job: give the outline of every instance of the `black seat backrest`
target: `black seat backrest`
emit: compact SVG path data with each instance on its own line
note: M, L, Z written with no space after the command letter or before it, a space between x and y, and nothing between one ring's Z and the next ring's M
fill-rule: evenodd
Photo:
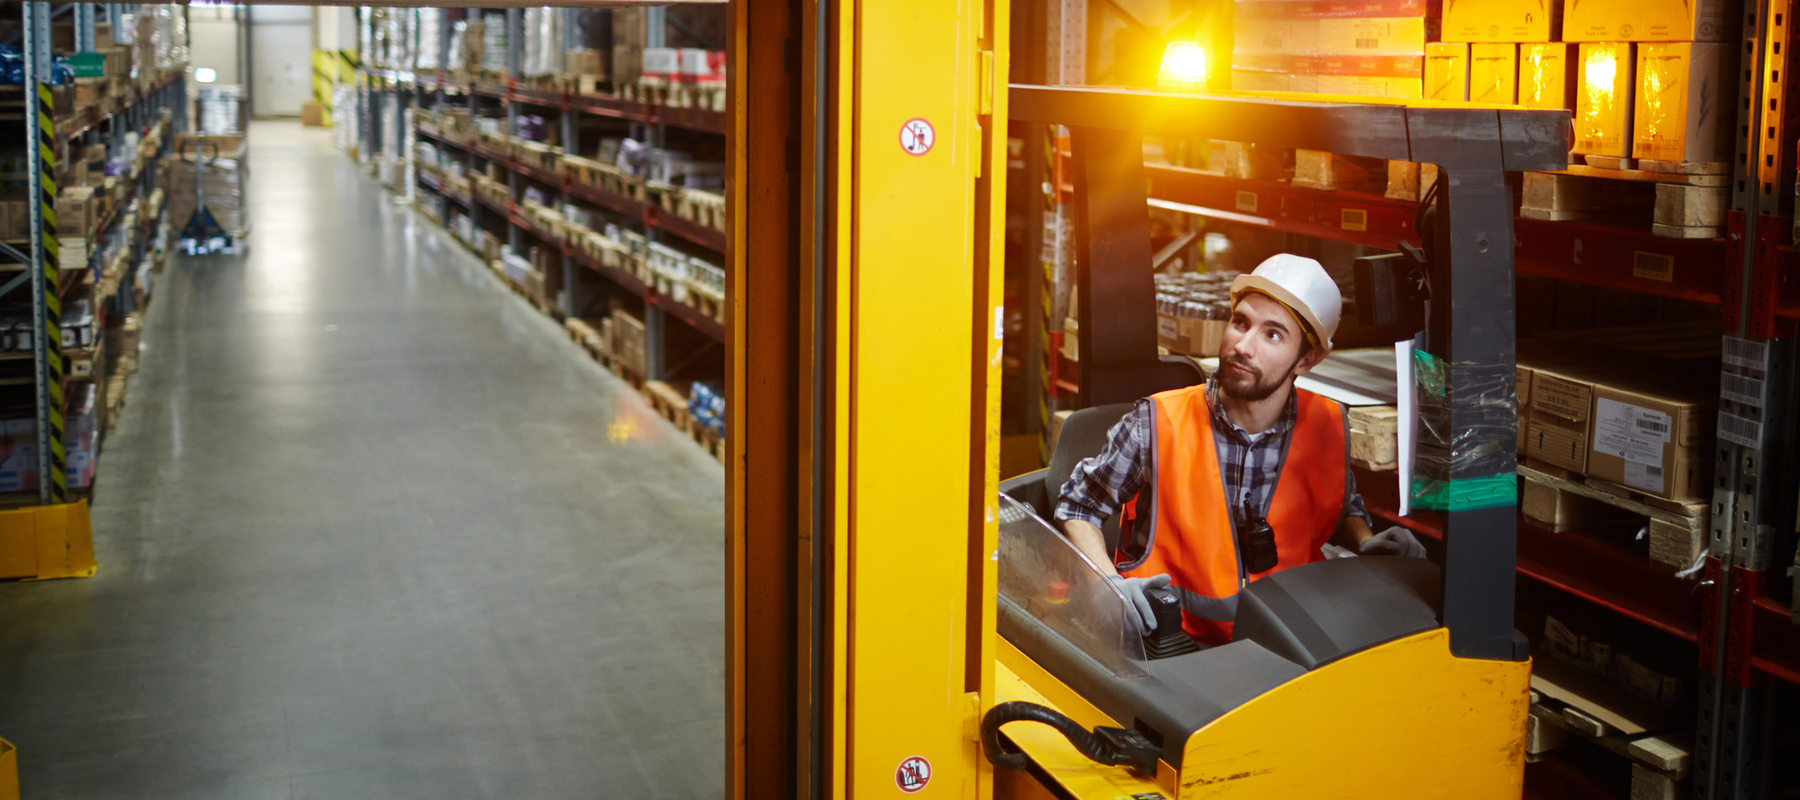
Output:
M1058 500L1061 489L1081 460L1098 455L1107 443L1109 430L1132 410L1134 403L1120 403L1079 410L1073 413L1063 423L1050 464L1044 475L1044 485L1052 513ZM1119 518L1116 514L1103 527L1109 553L1117 548L1120 534Z

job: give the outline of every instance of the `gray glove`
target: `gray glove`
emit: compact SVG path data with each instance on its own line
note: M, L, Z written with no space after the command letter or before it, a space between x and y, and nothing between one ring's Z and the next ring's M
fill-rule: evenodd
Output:
M1148 589L1166 587L1171 581L1171 576L1166 573L1145 578L1138 578L1115 575L1107 576L1108 581L1126 600L1129 607L1134 610L1140 624L1141 631L1146 635L1154 631L1157 625L1153 607L1144 592Z
M1425 558L1428 554L1423 546L1408 529L1395 525L1365 540L1360 546L1360 552L1365 555L1391 555L1418 558Z

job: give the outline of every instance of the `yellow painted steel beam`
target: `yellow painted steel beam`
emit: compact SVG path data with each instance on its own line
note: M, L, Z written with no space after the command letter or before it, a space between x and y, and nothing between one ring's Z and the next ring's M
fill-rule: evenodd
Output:
M998 341L1004 194L980 179L1004 174L1005 64L1006 9L979 0L856 6L849 45L852 74L837 96L852 117L835 144L848 151L849 202L833 232L848 244L847 261L837 266L849 285L848 528L838 540L848 545L848 592L837 608L849 618L844 791L853 794L905 790L908 768L930 777L921 792L983 797L991 787L975 735L979 713L991 704L995 513L991 505L998 468Z

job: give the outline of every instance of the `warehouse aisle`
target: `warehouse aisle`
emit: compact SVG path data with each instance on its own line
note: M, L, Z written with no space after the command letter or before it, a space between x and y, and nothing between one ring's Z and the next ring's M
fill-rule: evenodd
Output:
M99 572L95 579L0 585L0 734L16 744L26 798L468 798L719 797L723 791L723 469L663 421L429 223L399 205L330 146L329 132L270 121L252 127L252 249L247 255L173 259L157 285L126 412L102 453L94 514Z

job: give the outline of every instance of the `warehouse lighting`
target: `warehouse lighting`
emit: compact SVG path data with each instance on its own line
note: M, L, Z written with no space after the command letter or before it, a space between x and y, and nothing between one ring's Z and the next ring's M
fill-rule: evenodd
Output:
M1204 90L1207 72L1206 54L1204 49L1194 42L1177 41L1169 43L1166 47L1158 77L1158 90L1163 92L1198 93Z
M1611 50L1597 50L1587 55L1585 67L1585 81L1589 90L1604 94L1612 94L1617 67L1615 56Z
M195 80L201 83L213 83L216 79L216 72L213 68L195 68L194 74Z

